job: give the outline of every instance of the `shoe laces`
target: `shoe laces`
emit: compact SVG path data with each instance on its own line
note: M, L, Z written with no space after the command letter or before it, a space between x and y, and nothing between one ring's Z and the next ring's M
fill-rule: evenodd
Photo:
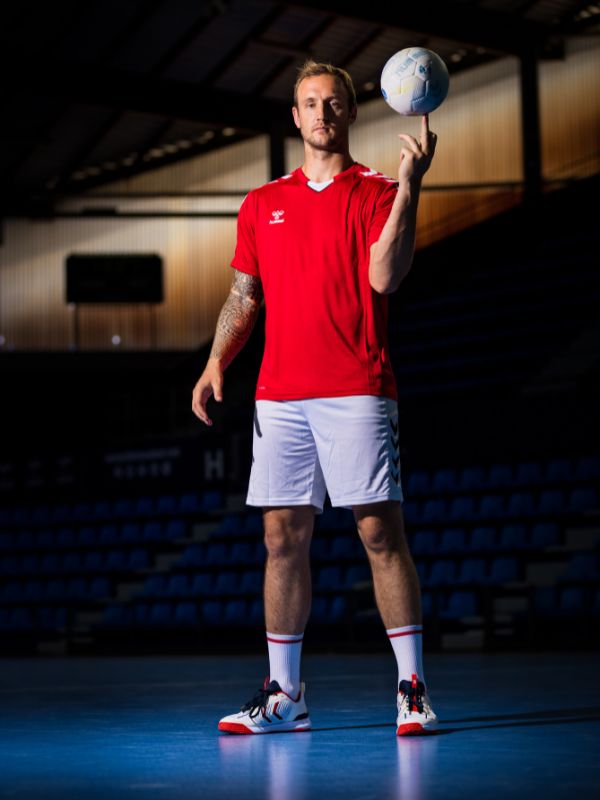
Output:
M272 695L282 691L280 686L277 681L271 681L267 678L262 689L257 692L254 697L242 706L241 712L249 712L250 719L256 717L260 712L265 713L269 699Z
M424 714L424 702L425 688L424 684L417 679L417 675L413 673L411 681L405 680L401 681L399 685L399 691L402 695L402 699L401 704L404 711L410 713L415 712L420 714Z

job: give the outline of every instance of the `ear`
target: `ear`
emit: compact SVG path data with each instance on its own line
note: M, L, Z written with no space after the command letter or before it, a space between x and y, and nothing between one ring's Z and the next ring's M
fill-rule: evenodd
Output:
M295 104L292 108L292 113L295 125L299 130L301 126L300 122L298 110Z
M355 104L350 111L349 118L349 124L353 124L356 120L357 116L357 107Z

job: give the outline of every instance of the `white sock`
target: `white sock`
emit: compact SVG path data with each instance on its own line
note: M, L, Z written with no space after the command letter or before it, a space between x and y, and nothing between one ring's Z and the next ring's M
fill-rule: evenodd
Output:
M300 692L300 667L303 633L294 635L282 634L275 634L266 632L268 645L270 668L270 681L276 680L284 692L296 699Z
M398 668L398 684L403 680L411 681L413 673L417 675L419 681L425 684L422 653L422 625L410 625L386 630L396 657Z

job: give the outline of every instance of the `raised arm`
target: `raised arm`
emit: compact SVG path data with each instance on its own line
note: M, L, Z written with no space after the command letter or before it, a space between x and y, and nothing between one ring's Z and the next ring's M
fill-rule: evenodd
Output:
M380 238L370 248L369 278L372 288L382 294L388 294L396 290L410 269L414 253L417 209L422 179L424 174L428 170L434 155L437 138L436 134L429 130L427 114L422 116L420 140L406 134L398 134L405 144L401 152L398 176L399 180L398 191L388 218L381 232Z
M213 395L217 402L222 402L223 375L224 371L247 341L257 319L263 295L261 282L259 278L235 269L230 291L219 315L212 347L205 369L194 388L192 399L192 410L201 421L208 425L213 425L206 411L207 400Z

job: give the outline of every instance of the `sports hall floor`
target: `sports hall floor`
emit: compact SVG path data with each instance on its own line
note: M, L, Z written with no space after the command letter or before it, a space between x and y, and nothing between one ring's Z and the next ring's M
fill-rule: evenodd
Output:
M399 740L395 735L394 665L392 654L367 656L306 655L304 668L313 732L307 733L236 737L216 733L217 718L238 708L262 682L266 664L264 657L155 657L44 659L5 659L0 662L0 796L15 798L112 798L170 799L263 798L270 800L303 800L307 798L400 798L410 800L433 798L556 798L600 795L600 654L431 654L426 661L426 675L434 707L442 722L437 736Z

